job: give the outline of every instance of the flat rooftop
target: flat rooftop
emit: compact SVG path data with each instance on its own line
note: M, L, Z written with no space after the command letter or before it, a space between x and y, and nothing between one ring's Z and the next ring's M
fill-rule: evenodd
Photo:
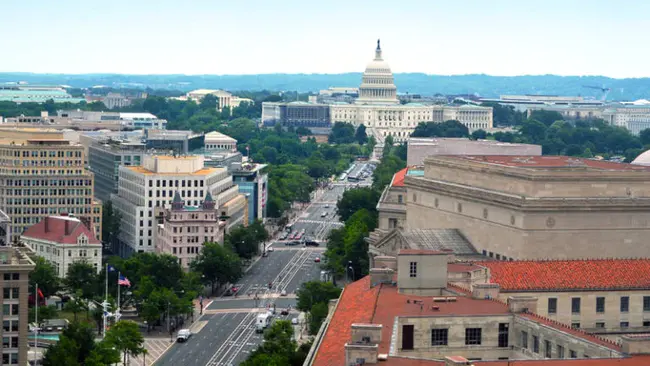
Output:
M650 172L650 167L607 161L565 156L514 156L492 155L481 155L479 156L441 156L438 158L464 160L470 162L508 167L515 167L531 169L538 169L542 170L564 168L585 168L591 170L622 171L639 171Z
M147 175L173 176L183 176L194 175L201 176L210 174L215 172L219 170L218 168L207 167L193 172L187 173L159 173L151 171L141 166L130 166L125 168L130 170L136 173Z

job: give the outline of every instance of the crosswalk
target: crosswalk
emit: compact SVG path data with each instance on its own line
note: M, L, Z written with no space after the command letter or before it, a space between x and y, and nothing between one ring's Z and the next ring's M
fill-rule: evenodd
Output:
M147 355L141 355L137 357L130 358L128 362L127 361L128 366L149 366L153 365L156 360L169 348L175 343L168 338L144 338L144 347L147 351Z
M329 224L335 226L344 226L344 223L328 221L311 220L301 219L296 222L300 223L304 223L321 224Z

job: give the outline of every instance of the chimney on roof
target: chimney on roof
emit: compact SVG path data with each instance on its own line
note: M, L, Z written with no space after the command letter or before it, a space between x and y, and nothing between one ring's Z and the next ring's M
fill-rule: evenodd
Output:
M65 222L65 227L64 234L66 235L70 235L71 228L70 225L70 220L64 220Z
M394 271L389 268L371 268L369 272L370 272L370 286L371 288L379 285L383 283L389 284L393 282L393 277Z
M499 284L493 283L478 283L473 285L472 290L472 298L477 299L497 299L500 292L500 288Z
M48 216L47 215L44 219L44 231L45 233L49 232L49 223L50 217Z
M445 357L445 366L453 366L466 365L473 366L472 362L467 360L465 357L461 356L449 356Z
M378 363L378 345L381 341L382 324L351 324L351 341L345 344L346 365L357 364L374 364ZM362 363L358 361L363 360Z

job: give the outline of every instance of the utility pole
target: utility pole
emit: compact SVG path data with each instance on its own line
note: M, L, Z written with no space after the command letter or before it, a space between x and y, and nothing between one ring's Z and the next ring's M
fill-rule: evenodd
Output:
M36 284L35 287L35 321L36 325L35 330L35 352L34 350L35 364L36 362L36 352L38 349L38 333L39 329L38 316L38 304L40 299L38 293L38 284Z

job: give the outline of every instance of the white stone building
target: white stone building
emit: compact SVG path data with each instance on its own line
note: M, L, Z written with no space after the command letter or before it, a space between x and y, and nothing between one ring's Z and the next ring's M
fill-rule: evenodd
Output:
M212 95L216 97L218 105L217 108L220 112L225 107L235 108L241 105L241 103L247 103L253 106L254 100L247 98L243 98L233 95L227 91L221 90L201 89L188 92L185 96L182 96L176 99L183 100L193 100L198 103L207 95Z
M235 151L237 148L237 140L231 137L216 131L215 131L205 134L205 151L223 151L225 150L230 151Z
M121 213L122 219L120 230L118 235L119 245L118 252L122 255L128 255L134 252L151 252L155 250L154 233L156 226L155 209L169 207L177 191L188 206L198 206L209 191L218 209L225 207L231 200L240 198L239 189L233 182L232 178L226 168L204 167L204 156L148 156L144 157L142 166L119 166L119 174L118 193L111 196L115 208Z
M21 235L21 241L37 255L50 262L55 268L58 276L62 278L66 276L70 265L75 262L84 261L93 266L98 274L102 267L102 244L93 234L91 230L79 219L69 216L48 216L38 223L31 226Z
M330 123L341 122L351 123L356 126L363 124L369 129L368 134L374 136L380 140L387 136L392 136L395 141L405 141L420 122L443 122L449 120L457 120L469 128L470 132L479 129L487 130L493 127L493 121L492 108L472 105L438 105L415 103L401 104L397 96L397 90L390 67L383 58L381 49L378 41L374 59L367 64L358 93L358 97L353 103L337 102L329 105L329 116L318 115L322 118L328 117ZM289 120L289 115L283 116L277 103L263 103L262 124L269 125L279 123L298 126L303 121ZM313 115L307 113L305 119L310 121L315 119ZM301 107L306 109L316 105L306 105ZM335 90L348 88L330 88Z

